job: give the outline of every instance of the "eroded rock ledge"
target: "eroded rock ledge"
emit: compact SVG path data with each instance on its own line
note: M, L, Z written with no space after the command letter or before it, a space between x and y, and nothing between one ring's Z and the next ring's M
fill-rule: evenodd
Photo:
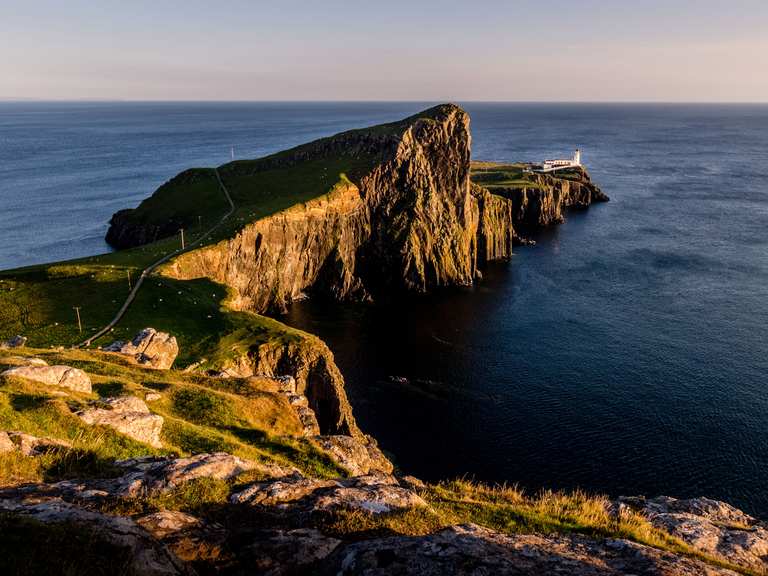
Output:
M724 503L705 499L681 501L663 497L651 500L627 498L605 503L619 516L626 507L642 511L654 524L693 547L684 554L623 539L561 534L503 533L472 523L456 523L409 536L380 530L358 532L351 538L339 532L338 522L358 522L363 526L375 518L430 512L431 504L418 480L377 472L346 478L313 478L284 467L254 463L221 453L179 459L154 457L115 463L122 475L115 478L68 481L0 489L0 512L7 518L21 518L43 524L91 530L95 537L129 553L121 556L128 565L114 567L139 575L208 574L327 575L539 575L544 574L597 575L735 575L734 569L763 573L768 567L765 560L768 533L757 520ZM151 497L155 500L198 481L231 481L227 501L194 514L172 509L143 512L140 497ZM257 481L243 483L236 480L243 473L261 476ZM134 513L115 514L133 507Z

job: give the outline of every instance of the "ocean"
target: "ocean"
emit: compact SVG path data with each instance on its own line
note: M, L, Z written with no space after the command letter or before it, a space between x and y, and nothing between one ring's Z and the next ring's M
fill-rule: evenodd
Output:
M450 290L387 305L331 305L310 300L293 305L284 321L322 336L334 352L361 428L375 436L403 471L430 480L460 476L519 485L530 490L582 488L611 495L634 494L714 497L768 518L768 270L768 105L493 104L465 103L472 120L474 159L512 161L569 155L578 147L592 176L612 201L568 214L566 223L535 233L536 246L518 248L511 261L492 265L474 289ZM0 103L0 269L103 252L107 219L117 209L133 206L184 167L221 164L231 158L256 157L345 129L399 119L430 105L421 103Z

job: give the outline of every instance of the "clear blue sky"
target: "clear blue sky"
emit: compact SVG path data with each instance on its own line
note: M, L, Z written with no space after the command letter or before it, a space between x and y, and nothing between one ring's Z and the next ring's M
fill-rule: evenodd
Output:
M531 1L325 0L221 1L175 0L0 0L0 98L203 100L377 100L768 101L768 0L635 0Z

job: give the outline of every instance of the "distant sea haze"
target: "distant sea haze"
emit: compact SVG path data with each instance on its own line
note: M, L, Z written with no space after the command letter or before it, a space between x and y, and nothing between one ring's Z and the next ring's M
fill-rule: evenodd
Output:
M465 475L483 480L516 483L531 489L580 487L604 493L715 497L768 518L768 234L768 105L477 104L466 103L472 122L474 158L509 162L568 156L578 147L592 176L612 200L569 215L566 224L536 234L537 246L519 248L511 262L490 267L475 289L445 292L388 306L330 305L310 300L292 306L285 320L327 340L344 375L360 427L377 438L404 471L430 480ZM135 205L163 182L187 167L227 163L232 146L238 159L256 157L346 129L400 119L433 103L0 103L0 269L106 252L103 236L111 213Z

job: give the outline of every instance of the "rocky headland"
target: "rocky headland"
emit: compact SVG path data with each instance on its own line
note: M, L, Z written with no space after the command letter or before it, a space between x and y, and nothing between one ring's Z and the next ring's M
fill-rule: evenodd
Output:
M232 162L216 170L188 170L163 186L137 209L120 211L112 218L107 240L135 258L159 245L199 218L194 203L222 212L218 177L231 193L237 210L211 241L173 257L151 276L150 288L187 302L180 310L190 318L158 313L160 300L137 304L140 321L155 315L160 324L89 350L35 347L35 339L13 338L0 349L0 565L2 573L175 574L414 574L726 575L768 573L768 531L761 521L716 500L601 496L543 491L537 495L457 479L430 485L408 475L357 426L332 354L323 342L258 314L281 312L291 302L306 297L378 301L399 293L421 293L480 281L485 264L508 257L533 229L562 222L567 211L608 200L581 167L554 174L535 174L522 164L472 163L468 114L455 105L442 105L396 123L336 135L259 160ZM48 269L42 281L96 276L91 268ZM195 318L220 332L199 336Z

